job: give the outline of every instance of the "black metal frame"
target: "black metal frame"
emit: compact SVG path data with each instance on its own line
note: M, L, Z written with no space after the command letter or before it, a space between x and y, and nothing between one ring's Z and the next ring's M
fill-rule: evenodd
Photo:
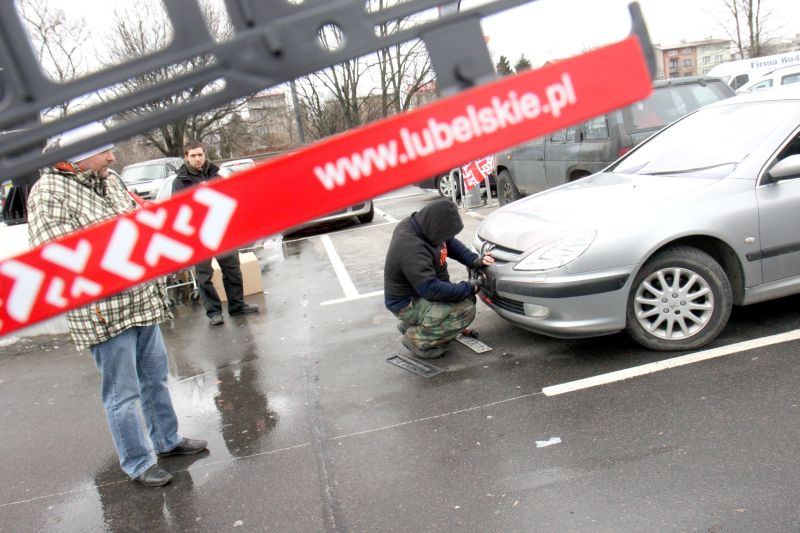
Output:
M19 178L66 157L110 141L118 141L169 122L368 53L417 38L425 43L435 72L440 93L446 95L489 80L496 76L480 27L480 18L536 0L495 0L460 13L442 8L440 17L388 36L376 35L375 26L429 10L454 5L453 0L410 0L377 12L367 11L365 0L308 0L296 5L284 0L225 0L233 25L233 34L229 41L218 42L210 35L197 0L163 0L175 37L164 50L61 85L44 76L12 0L0 1L0 133L0 176L4 179ZM69 147L42 153L41 149L47 139L91 121L103 120L152 100L213 80L225 80L224 88L169 109L138 118L117 127L111 127L106 136L88 138ZM215 64L190 73L46 123L39 123L40 112L64 102L95 93L133 77L205 54L215 57ZM652 71L654 62L648 35L637 3L630 3L633 31L639 36ZM345 42L334 52L320 46L318 31L331 23L341 28Z

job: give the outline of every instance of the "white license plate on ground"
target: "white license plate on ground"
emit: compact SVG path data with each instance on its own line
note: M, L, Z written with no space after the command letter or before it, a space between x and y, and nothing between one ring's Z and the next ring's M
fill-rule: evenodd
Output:
M472 350L477 353L483 353L492 350L492 348L479 340L462 334L460 334L454 339L457 341L466 346Z

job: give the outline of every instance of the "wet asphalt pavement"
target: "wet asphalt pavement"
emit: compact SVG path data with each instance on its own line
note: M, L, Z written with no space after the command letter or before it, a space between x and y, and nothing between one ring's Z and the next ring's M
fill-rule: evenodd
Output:
M285 238L283 244L259 251L265 292L246 298L263 309L257 317L227 317L224 326L210 328L200 305L177 305L175 321L163 326L171 361L171 388L183 435L210 440L208 454L159 460L177 476L166 488L145 488L128 480L119 469L99 398L99 376L88 353L77 353L66 336L0 339L0 531L274 531L278 532L557 531L694 531L705 532L800 531L800 367L795 340L558 396L544 396L542 388L677 356L645 351L623 334L576 341L551 339L513 328L480 303L475 327L492 351L479 355L456 342L446 357L431 362L445 372L428 380L386 362L387 357L406 352L381 296L384 253L395 221L438 197L409 187L375 202L381 215L368 225L341 226ZM713 347L800 329L800 296L734 310L731 323ZM480 218L493 209L479 208L465 218L464 241L469 245ZM331 248L353 287L340 283ZM466 276L454 263L452 273Z

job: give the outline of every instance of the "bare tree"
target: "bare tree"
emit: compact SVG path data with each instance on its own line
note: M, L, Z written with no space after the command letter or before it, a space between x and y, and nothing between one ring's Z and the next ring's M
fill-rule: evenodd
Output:
M304 121L304 132L308 132L310 138L318 138L341 132L367 122L410 109L414 105L416 96L430 89L435 79L428 53L421 41L413 41L391 46L365 57L353 59L311 75L300 78L296 84ZM380 36L386 36L403 30L418 22L418 18L408 17L381 24L376 29ZM329 27L320 32L319 37L323 47L335 49L341 44L343 35L336 27ZM371 11L387 9L406 0L368 0L367 9Z
M319 138L350 129L363 123L362 109L364 97L360 90L364 76L370 66L364 57L348 60L334 66L298 79L297 87L299 99L308 119L304 127L312 138ZM343 35L337 27L329 27L322 30L319 35L321 45L335 51L343 42Z
M81 44L86 38L88 31L83 20L68 19L62 7L53 5L47 0L18 0L18 10L28 31L34 51L45 73L56 82L64 83L86 73L84 58L81 54ZM68 113L75 102L66 101L48 111L47 114L60 118Z
M762 0L723 0L725 7L731 18L730 24L723 24L724 29L735 43L741 57L759 57L768 53L769 46L766 28L772 12L762 8Z
M377 55L380 78L381 112L382 117L407 110L411 107L415 94L435 79L428 53L422 41L417 40L406 43L399 44L380 50ZM401 31L418 22L418 17L403 17L377 26L380 37L384 37ZM367 4L367 9L379 11L398 4L405 0L370 0Z
M171 37L171 27L160 3L150 0L137 2L135 6L127 5L116 12L113 23L115 39L109 44L104 63L110 65L128 61L165 47ZM228 104L198 115L180 119L143 134L162 154L170 156L181 156L184 141L190 139L203 140L219 138L221 128L236 115L243 105L245 99L238 99ZM209 65L215 60L211 57L199 56L181 63L170 65L130 79L110 89L108 97L115 98L167 80L176 78ZM201 96L215 89L215 81L192 87L120 114L122 120L153 114ZM203 7L205 18L211 34L223 38L232 31L225 19L212 7L210 2L204 2ZM210 148L213 152L213 142Z

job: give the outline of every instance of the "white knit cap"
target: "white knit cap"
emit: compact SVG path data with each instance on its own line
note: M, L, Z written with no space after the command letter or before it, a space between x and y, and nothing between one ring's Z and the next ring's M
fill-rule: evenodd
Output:
M61 135L58 141L58 147L61 148L74 144L88 138L105 134L107 131L101 123L97 122L92 122L87 124L66 132ZM77 163L93 156L111 149L115 146L111 143L109 143L76 155L67 158L70 162Z

